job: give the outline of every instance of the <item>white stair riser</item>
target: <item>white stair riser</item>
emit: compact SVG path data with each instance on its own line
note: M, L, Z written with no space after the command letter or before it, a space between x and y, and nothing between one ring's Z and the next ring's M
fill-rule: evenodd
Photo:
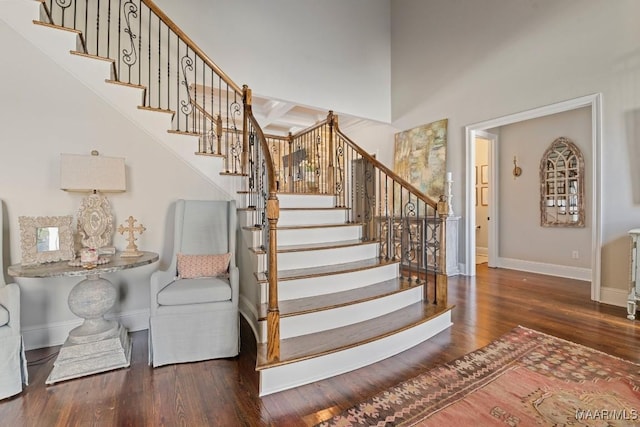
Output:
M345 326L367 320L396 311L416 302L421 301L423 293L422 287L418 287L384 297L332 309L288 317L280 317L280 335L282 339L308 334ZM267 336L267 325L265 320L260 322L261 333L263 337Z
M349 290L373 284L394 278L398 276L398 264L390 264L378 267L346 273L290 280L280 280L278 284L278 294L279 300L284 300L301 298L327 294ZM268 283L260 283L261 303L267 303L267 295Z
M255 248L260 247L262 235L260 230L246 229L241 230L243 237L243 239L248 248ZM258 270L261 271L263 270Z
M295 245L334 242L338 241L355 240L360 238L362 229L361 225L355 225L351 226L327 227L312 228L278 229L277 236L277 242L278 246Z
M259 395L263 396L334 376L360 368L397 354L425 341L451 326L451 310L414 327L390 336L358 346L291 364L282 365L260 371L260 378Z
M342 224L346 222L345 210L341 209L311 210L282 210L281 208L278 222L278 226L300 225L309 224Z
M237 210L238 220L238 225L241 227L253 227L257 225L256 223L260 221L260 218L258 218L255 211L251 210Z
M278 269L283 270L322 266L327 265L352 262L374 258L378 256L377 243L372 243L365 245L360 245L318 250L311 250L295 252L286 252L278 254Z
M279 204L279 208L311 208L315 207L320 208L329 208L335 206L335 197L327 195L312 195L290 194L278 194Z

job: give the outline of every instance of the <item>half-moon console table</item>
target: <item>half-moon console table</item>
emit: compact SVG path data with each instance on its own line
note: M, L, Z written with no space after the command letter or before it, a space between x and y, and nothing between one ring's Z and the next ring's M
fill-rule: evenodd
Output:
M108 263L98 265L90 269L82 267L70 266L68 260L31 266L13 265L8 268L10 276L31 278L64 277L85 277L70 292L68 299L69 307L74 314L84 319L83 323L69 332L68 337L60 350L46 384L52 384L57 382L129 366L131 354L131 342L127 330L116 321L104 319L104 315L114 306L117 298L117 291L111 282L99 276L156 262L159 258L158 254L144 251L140 257L121 257L119 253L111 256Z

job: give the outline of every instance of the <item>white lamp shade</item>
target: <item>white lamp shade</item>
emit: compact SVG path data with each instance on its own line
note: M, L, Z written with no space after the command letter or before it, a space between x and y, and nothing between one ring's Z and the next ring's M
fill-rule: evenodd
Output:
M60 188L66 191L79 191L88 192L96 190L103 192L122 192L126 190L126 183L124 158L92 155L61 154L60 163Z

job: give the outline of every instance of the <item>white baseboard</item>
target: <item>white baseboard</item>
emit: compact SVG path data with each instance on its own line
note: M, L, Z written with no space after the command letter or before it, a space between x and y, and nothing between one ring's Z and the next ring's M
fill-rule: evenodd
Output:
M591 268L584 268L567 266L535 262L501 257L496 264L497 267L517 270L554 276L586 281L591 281Z
M488 256L488 247L476 247L476 255L481 255Z
M62 345L65 341L69 332L74 328L82 324L82 319L73 319L75 320L64 321L35 326L23 327L22 332L26 350ZM105 317L110 320L116 320L130 331L148 330L149 318L149 309L142 309L116 314L107 314Z

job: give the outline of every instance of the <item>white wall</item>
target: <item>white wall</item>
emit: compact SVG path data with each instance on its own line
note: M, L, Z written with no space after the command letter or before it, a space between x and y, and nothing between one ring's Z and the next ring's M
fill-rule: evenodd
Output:
M462 182L464 177L464 126L594 93L603 93L602 165L603 211L602 286L624 289L628 286L628 242L627 231L640 223L640 182L637 171L640 154L640 29L636 22L640 12L640 2L633 0L602 1L598 0L531 0L524 2L504 0L454 1L444 0L395 0L391 3L392 99L393 125L401 130L444 117L449 118L448 162L455 181ZM458 207L464 203L461 193L455 202Z
M139 249L161 253L166 264L169 256L165 253L166 219L172 215L172 202L179 198L227 198L215 186L136 126L7 26L0 20L0 42L5 60L0 81L0 199L4 200L7 218L5 239L10 239L8 263L15 264L21 261L19 216L43 216L76 215L83 194L65 192L59 189L59 153L88 154L93 148L108 156L125 157L127 177L127 192L109 195L117 227L131 214L148 229L137 238ZM54 278L45 280L35 279L16 279L22 290L22 326L28 348L61 343L67 330L76 325L78 320L67 308L67 295L78 279ZM122 317L128 327L146 327L149 303L149 276L159 263L107 276L119 287L120 299L112 314ZM117 233L113 242L119 250L127 246L126 238Z
M230 1L224 0L156 0L157 5L220 67L239 85L246 84L257 94L301 104L386 122L390 122L390 0L272 0L268 1L256 0Z

